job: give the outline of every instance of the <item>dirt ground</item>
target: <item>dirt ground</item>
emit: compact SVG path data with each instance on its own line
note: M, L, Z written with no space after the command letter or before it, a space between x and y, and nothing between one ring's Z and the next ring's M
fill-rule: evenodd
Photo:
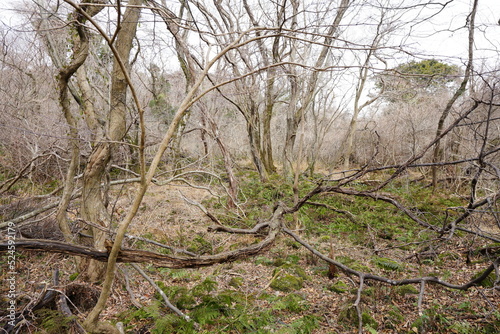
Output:
M138 214L129 230L129 234L153 239L180 248L190 244L193 238L199 236L210 242L213 250L226 250L235 245L248 245L255 240L253 236L242 236L207 232L207 227L213 224L198 207L187 203L182 197L200 203L212 197L208 190L169 185L150 187ZM327 264L311 256L307 250L299 247L283 235L278 240L275 247L258 256L273 260L293 255L298 255L298 265L305 269L309 278L297 293L304 297L310 306L303 314L313 314L320 317L320 327L312 333L356 333L356 326L349 330L338 317L355 302L358 279L341 273L331 281L325 274ZM493 314L500 312L500 294L498 290L479 287L464 292L431 285L426 288L421 310L435 309L446 316L447 321L466 322L474 325L490 321ZM401 291L396 288L368 281L361 302L362 307L379 325L379 333L404 333L419 332L411 326L418 317L418 293ZM18 262L18 278L19 299L25 304L32 303L44 288L52 287L52 278L54 270L58 269L60 273L60 286L67 287L73 284L87 284L78 280L72 281L71 277L75 272L75 262L72 258L56 254L23 253ZM250 258L232 263L220 264L205 268L186 270L200 279L211 276L216 278L219 290L236 289L230 284L232 277L242 277L242 285L236 288L247 295L260 295L264 293L278 296L286 294L269 287L275 267ZM108 307L102 316L111 320L131 307L133 297L142 305L147 305L154 298L155 290L129 266L120 264ZM444 247L439 249L439 253L450 252L445 268L425 267L425 272L415 270L416 257L404 260L411 265L408 270L395 272L385 271L377 273L396 279L436 274L441 276L447 271L446 281L461 284L467 281L486 265L474 261L467 263L466 254L459 252L456 247L448 249ZM336 256L348 256L370 266L371 249L351 244L346 238L338 237L332 240ZM120 200L111 204L114 210L114 218L117 222L124 215L133 197L134 188L129 186L116 191L121 192ZM144 266L151 277L167 286L183 285L190 289L198 280L175 279ZM326 254L330 247L330 241L317 237L307 241ZM331 285L340 281L346 284L348 291L339 293L331 291ZM396 250L383 253L386 257L401 258L402 254ZM254 299L260 309L272 306L265 300ZM397 320L388 316L396 307L403 316ZM89 307L83 307L76 316L83 318ZM129 240L127 247L134 247L138 241ZM293 320L293 315L282 319L285 323ZM99 287L87 286L98 293ZM391 330L384 325L391 321ZM5 285L1 294L5 296ZM487 224L487 228L496 228Z

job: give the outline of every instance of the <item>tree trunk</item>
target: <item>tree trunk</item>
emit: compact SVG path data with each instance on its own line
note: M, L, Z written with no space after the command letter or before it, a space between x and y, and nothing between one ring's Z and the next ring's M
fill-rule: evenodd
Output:
M73 238L71 231L68 225L66 211L69 205L75 184L75 176L78 168L80 152L78 138L78 126L77 121L71 111L70 101L68 95L70 88L70 79L84 63L88 56L89 52L89 41L87 32L84 23L86 19L75 11L73 15L75 19L75 29L78 34L74 41L74 50L72 60L69 64L63 66L61 61L53 51L51 57L60 68L58 75L58 79L59 101L61 105L64 116L69 127L69 131L71 154L70 163L66 175L62 197L57 210L56 218L66 241L71 242ZM102 7L92 6L87 8L87 12L91 17L102 11ZM82 101L77 99L81 107L85 112L85 105ZM54 48L48 36L47 41L50 49ZM71 88L76 99L76 93L74 87Z
M269 176L268 171L263 161L263 155L261 147L261 142L260 119L259 114L255 102L251 99L249 108L245 114L247 133L249 140L250 150L253 162L256 167L262 182L266 182Z
M127 81L116 58L113 64L108 125L106 132L107 141L102 141L94 148L84 172L83 183L81 213L83 219L105 227L109 227L111 214L107 211L108 183L109 178L108 169L112 154L117 142L121 141L126 133L126 113ZM140 8L135 6L142 5L142 0L131 0L126 10L116 36L116 48L118 55L128 69L130 65L128 60L132 46L132 42L135 35L140 14ZM104 275L105 267L101 262L91 261L85 267L85 272L81 271L84 277L93 282L100 280ZM92 233L94 247L99 250L104 250L105 233L97 229L93 229Z
M432 162L437 163L441 158L442 154L442 150L440 146L440 138L444 128L444 124L452 107L455 102L465 91L473 69L473 61L474 39L475 18L478 4L478 0L473 1L473 7L468 22L469 22L468 51L468 62L462 82L457 90L444 109L438 122L436 133L436 138L438 138L434 148ZM432 168L432 183L433 191L435 191L437 186L437 174L438 166L434 165Z
M312 101L315 95L319 78L319 71L313 71L307 80L307 84L304 89L305 95L300 98L301 102L301 106L297 108L298 95L295 100L292 92L289 111L287 117L285 144L282 154L283 158L283 174L286 176L294 166L291 165L293 158L293 150L299 125L304 115ZM325 35L321 50L315 62L315 68L320 68L324 66L327 60L327 56L332 46L338 31L341 22L345 14L352 3L350 0L342 0L339 6L334 20ZM294 72L288 70L289 82L297 84Z
M271 121L273 113L273 103L267 105L263 116L262 131L262 152L261 156L266 173L267 174L273 174L277 171L274 162L273 157L272 140Z

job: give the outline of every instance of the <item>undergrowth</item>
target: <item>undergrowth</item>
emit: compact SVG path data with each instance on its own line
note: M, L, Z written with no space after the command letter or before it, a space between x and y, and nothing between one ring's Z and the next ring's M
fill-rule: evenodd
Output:
M173 304L188 315L193 321L188 321L172 314L162 303L161 296L157 293L153 301L148 305L140 309L130 310L120 315L120 319L126 325L128 330L132 330L140 324L151 333L200 333L194 326L194 321L201 326L201 332L212 333L230 332L239 333L310 333L318 327L319 321L317 316L308 314L300 317L291 317L290 314L296 314L308 309L309 305L302 296L293 293L282 297L271 295L260 296L245 294L236 290L223 290L217 291L217 283L213 277L207 277L189 289L182 286L167 286L161 281L157 282ZM273 306L268 309L259 308L255 302L257 298L269 300Z
M312 333L356 332L360 315L353 306L358 292L356 278L339 272L332 280L328 280L328 264L310 255L300 244L281 234L272 249L246 261L237 262L246 266L223 285L223 276L230 267L219 267L206 277L201 271L189 269L156 269L152 266L147 269L156 278L156 282L173 304L193 320L187 321L166 307L160 294L156 293L139 308L132 307L119 315L118 320L125 324L127 333ZM298 216L301 226L300 235L326 256L333 247L333 259L355 270L396 279L425 276L435 276L451 282L480 274L491 257L499 252L498 245L457 236L449 240L436 240L438 234L422 227L392 205L376 199L328 193L310 199L328 206L306 205L299 210ZM361 294L361 315L366 333L496 333L500 331L500 313L492 309L483 295L474 300L469 292L451 291L432 286L426 290L422 315L417 315L419 288L418 284L395 287L368 281ZM218 200L204 201L204 205L226 225L236 227L251 227L270 216L276 203L282 201L291 208L293 195L290 183L276 175L266 183L261 183L256 173L239 174L241 192L240 197L241 207L246 215L228 213ZM395 198L421 219L440 227L460 213L455 208L466 204L461 197L445 190L435 193L423 182L408 182L397 180L384 189L385 195ZM214 243L209 233L186 234L164 236L169 240L158 240L168 244L175 240L175 245L198 254L213 254L219 252L220 243ZM69 323L58 318L56 313L47 313L39 326L46 331L65 332ZM302 284L292 289L277 289L272 283L286 274L299 276ZM248 289L255 267L264 268L270 276L256 289ZM494 290L495 278L493 274L478 288L490 294ZM304 178L298 188L303 196L317 185ZM368 186L361 181L350 186L356 190L368 190ZM139 241L138 246L146 248L151 246ZM293 219L290 215L285 217L288 224ZM154 239L154 234L144 236Z

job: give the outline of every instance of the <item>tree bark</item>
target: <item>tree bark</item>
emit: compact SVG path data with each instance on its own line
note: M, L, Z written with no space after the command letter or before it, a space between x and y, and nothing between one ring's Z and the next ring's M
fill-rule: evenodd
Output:
M83 64L87 58L89 53L89 38L84 24L86 20L76 9L72 15L75 20L74 27L78 34L74 42L73 60L69 64L65 65L60 64L60 69L58 75L59 102L62 108L63 113L69 128L69 133L71 153L71 157L66 176L62 197L57 211L56 218L66 241L74 240L72 234L67 222L66 211L69 205L75 185L75 177L78 166L80 152L78 138L79 134L77 121L71 111L70 100L68 96L69 88L69 82L71 78ZM87 14L94 16L101 11L102 7L92 6L94 7L87 7ZM56 59L56 63L60 63L59 59ZM57 58L54 53L52 58Z
M110 98L110 106L108 120L108 127L106 131L106 141L99 142L94 149L84 170L81 213L83 219L105 227L109 227L110 221L110 215L107 210L108 182L109 177L108 170L113 151L119 141L123 139L126 133L126 109L127 89L128 83L119 63L115 58L113 65ZM123 62L128 71L130 66L128 61L140 14L140 8L135 6L142 5L142 0L131 0L126 10L116 36L116 45L117 55ZM100 280L104 276L105 266L101 263L91 260L84 268L80 268L84 277L93 282ZM99 250L104 251L105 233L95 228L91 232L94 247ZM100 185L104 183L104 188Z

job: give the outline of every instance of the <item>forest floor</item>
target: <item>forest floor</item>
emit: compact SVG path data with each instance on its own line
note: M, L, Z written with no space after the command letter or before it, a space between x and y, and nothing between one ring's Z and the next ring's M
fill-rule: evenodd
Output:
M328 278L329 266L289 237L282 234L272 248L254 257L204 268L190 269L155 268L154 264L142 265L143 269L165 292L174 304L202 325L199 332L190 324L182 321L163 305L156 289L128 265L120 264L108 307L102 316L113 322L122 321L128 333L358 333L358 316L353 305L357 296L358 280L339 271L333 279ZM355 269L395 279L435 276L454 284L463 284L488 266L487 258L497 255L499 246L459 233L451 240L436 243L419 235L429 232L408 230L408 238L400 238L391 231L387 232L374 223L346 229L339 227L333 234L308 224L324 225L337 216L315 211L318 215L311 218L311 212L302 212L308 218L299 234L318 250ZM361 293L364 333L497 333L500 328L500 292L489 285L474 287L466 291L454 290L431 284L427 286L419 313L419 286L411 285L393 287L369 280ZM195 206L187 203L182 197L202 203L217 210L217 201L204 189L169 185L150 187L138 215L129 229L129 234L151 239L200 254L210 254L246 246L259 240L258 236L239 235L207 232L207 227L214 224ZM75 304L74 314L83 320L100 288L79 280L74 259L59 254L41 254L24 252L19 255L17 263L18 307L33 302L44 288L63 288ZM53 333L59 318L54 312L35 313L30 332ZM114 191L121 194L119 202L111 203L116 221L123 217L132 199L134 186L125 186ZM277 288L273 285L285 272L300 276L301 288ZM162 251L146 242L129 240L127 247ZM260 205L260 221L267 219L272 214L270 205ZM60 284L55 287L52 282L54 269L59 269ZM490 233L500 234L495 224L489 224ZM253 216L248 216L247 226L252 226ZM6 286L2 285L2 296L6 295ZM3 297L1 316L6 302ZM229 215L224 221L232 220Z

